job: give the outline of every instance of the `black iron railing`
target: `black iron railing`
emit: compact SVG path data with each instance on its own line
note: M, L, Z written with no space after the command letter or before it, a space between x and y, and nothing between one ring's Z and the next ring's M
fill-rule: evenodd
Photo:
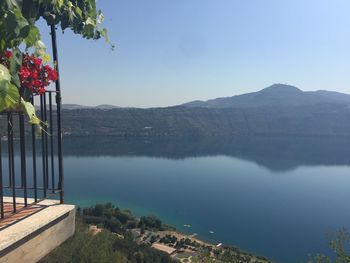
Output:
M32 102L37 108L37 116L45 123L41 132L36 125L30 125L22 112L4 112L0 114L0 219L4 219L14 214L47 198L59 198L60 202L64 203L64 187L63 164L61 123L61 95L55 27L51 26L52 49L53 53L54 66L58 74L58 78L55 84L55 90L47 90L43 95L33 96Z
M59 130L59 114L56 103L53 105L53 98L56 94L56 91L46 91L45 94L38 96L33 99L33 103L37 105L37 113L40 118L45 124L41 132L36 125L30 125L22 112L8 112L0 114L0 133L1 137L0 144L0 218L3 219L19 211L18 204L23 209L29 206L37 203L46 198L59 198L63 203L63 171L61 166L62 162L61 133ZM11 211L5 210L5 201L11 204L12 208Z

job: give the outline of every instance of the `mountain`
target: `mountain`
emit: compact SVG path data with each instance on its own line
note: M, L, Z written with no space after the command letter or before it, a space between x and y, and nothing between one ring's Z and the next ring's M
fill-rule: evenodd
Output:
M292 107L307 106L323 104L350 104L350 95L336 92L324 91L323 90L311 92L305 92L293 86L282 84L275 84L259 91L230 97L219 98L206 101L194 101L180 105L185 107L220 108L248 108L271 107Z
M102 104L97 106L96 106L93 108L99 109L103 109L107 110L116 108L120 108L120 107L112 105L106 104Z
M68 136L106 136L110 135L128 137L211 136L263 135L273 136L279 135L316 136L350 136L350 95L327 91L305 92L293 86L276 84L260 91L232 97L215 99L204 102L197 101L174 107L141 109L140 108L96 107L78 108L68 110L64 108L62 113L64 134Z
M340 103L342 102L346 103L350 103L350 95L342 93L331 91L322 90L318 90L318 91L313 92L319 96L322 96L330 99L335 100Z
M95 106L90 106L75 104L62 104L62 109L70 110L85 109L102 109L107 110L116 108L120 108L117 106L107 104L103 104ZM40 108L38 107L37 107L38 109ZM55 106L54 107L55 109Z
M88 106L76 104L62 104L62 109L72 110L86 108L93 108L92 106Z
M264 135L273 136L277 135L336 136L350 136L350 107L338 104L321 104L317 105L294 107L238 108L196 108L178 107L143 109L119 108L109 110L93 109L63 110L62 113L64 134L72 136L117 136L128 137L177 136L226 136L249 135Z

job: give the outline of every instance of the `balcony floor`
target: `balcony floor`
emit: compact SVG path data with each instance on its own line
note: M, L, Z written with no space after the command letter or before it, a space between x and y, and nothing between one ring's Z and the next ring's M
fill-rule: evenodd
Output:
M18 212L14 214L13 213L13 203L11 202L4 202L4 214L5 218L4 219L0 219L0 231L5 228L41 210L45 208L45 206L41 205L37 205L29 206L25 208L23 203L16 203L16 208Z

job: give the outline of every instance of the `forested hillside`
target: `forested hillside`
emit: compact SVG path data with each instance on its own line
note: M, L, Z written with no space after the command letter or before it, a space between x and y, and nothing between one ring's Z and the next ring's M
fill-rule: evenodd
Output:
M63 110L63 126L65 135L93 135L140 136L200 136L254 134L265 135L311 135L334 136L350 136L350 108L343 104L318 104L309 106L291 107L278 106L272 107L244 108L197 108L177 107L144 109L130 108L119 108L106 110L98 109Z

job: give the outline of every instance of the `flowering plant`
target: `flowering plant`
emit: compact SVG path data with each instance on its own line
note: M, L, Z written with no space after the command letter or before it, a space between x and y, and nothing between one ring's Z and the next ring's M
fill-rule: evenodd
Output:
M50 83L56 81L58 76L57 71L48 65L43 65L42 59L32 55L27 54L23 54L22 63L18 73L20 81L21 87L25 89L25 93L31 95L40 95L44 94L46 90L45 88L50 85ZM0 63L9 68L10 64L10 60L13 55L11 51L5 51L0 57ZM29 99L29 96L26 98Z
M33 95L41 95L45 93L45 88L52 82L57 81L57 72L52 68L48 65L44 66L41 59L32 55L25 54L23 57L22 66L20 67L19 74L21 86L26 89L33 93Z
M57 71L48 65L44 64L42 59L34 54L30 55L28 53L20 54L22 58L22 62L19 68L17 76L10 76L11 66L13 63L14 55L11 51L7 50L0 55L0 72L5 78L1 81L3 86L6 86L7 90L11 91L7 97L3 100L0 100L0 109L1 111L5 109L10 110L23 110L29 115L31 123L39 125L40 121L36 116L34 107L30 103L32 97L36 95L42 95L46 92L46 87L57 80L58 76ZM19 93L17 87L11 84L12 78L19 83Z
M35 124L41 124L40 120L35 116L35 108L30 102L32 96L43 94L46 87L57 79L57 72L48 65L49 58L44 44L41 40L40 30L36 23L39 19L43 19L51 28L60 27L63 31L69 28L76 34L78 34L87 39L98 39L102 37L109 43L106 29L99 27L104 19L102 12L96 9L96 0L12 0L0 1L0 112L13 110L24 112L29 118L30 123ZM28 52L34 50L34 53L30 55Z

